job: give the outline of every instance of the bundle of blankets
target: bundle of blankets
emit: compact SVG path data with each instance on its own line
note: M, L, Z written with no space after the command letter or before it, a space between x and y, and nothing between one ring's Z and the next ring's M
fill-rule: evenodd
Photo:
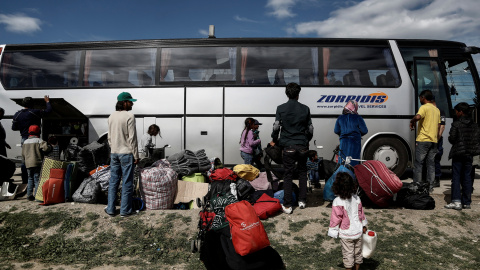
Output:
M178 153L172 155L167 158L168 162L171 164L171 168L176 171L179 177L190 175L194 173L200 173L208 171L211 167L211 163L209 159L206 155L204 148L195 152L188 150L184 150Z

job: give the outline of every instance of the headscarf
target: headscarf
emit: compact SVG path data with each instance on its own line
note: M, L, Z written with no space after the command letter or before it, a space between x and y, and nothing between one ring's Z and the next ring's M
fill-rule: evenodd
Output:
M354 100L349 100L345 106L343 110L343 114L359 114L357 113L358 107L358 102Z

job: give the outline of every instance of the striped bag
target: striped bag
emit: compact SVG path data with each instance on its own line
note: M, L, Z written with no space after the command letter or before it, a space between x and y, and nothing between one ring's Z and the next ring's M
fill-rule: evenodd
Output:
M65 169L68 164L67 162L64 162L47 157L45 157L44 162L43 160L40 176L39 185L37 189L37 191L35 195L35 199L38 201L42 201L43 203L43 191L42 187L45 182L49 179L50 175L50 169Z

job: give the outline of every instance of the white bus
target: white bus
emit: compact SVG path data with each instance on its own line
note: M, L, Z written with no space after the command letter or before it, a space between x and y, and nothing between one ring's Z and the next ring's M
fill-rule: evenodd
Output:
M185 149L194 150L204 149L209 157L219 157L226 165L242 163L239 151L239 141L245 117L253 117L261 121L260 135L263 147L269 142L277 106L287 101L284 89L287 83L296 82L302 87L299 101L310 107L315 130L313 138L323 148L318 155L330 159L333 149L340 143L333 131L335 122L349 98L357 100L360 105L359 112L365 119L369 132L363 137L362 158L380 160L400 176L414 159L415 133L409 130L409 122L419 107L418 92L430 88L436 96L437 106L445 111L447 118L447 134L451 123L453 106L462 101L475 105L479 82L478 73L470 54L478 52L478 48L452 41L422 40L281 38L209 38L204 39L149 40L7 45L0 45L0 106L7 112L2 122L7 132L7 141L13 148L6 153L13 158L20 155L20 135L10 129L14 113L20 109L21 100L27 96L35 98L35 108L46 107L42 97L49 94L54 111L43 119L42 130L44 140L53 135L60 138L61 147L65 148L73 136L82 144L104 139L107 131L107 118L114 110L117 94L127 90L137 99L132 112L136 115L138 136L145 133L149 125L156 123L161 129L161 138L157 137L156 146L171 145L166 151L167 156ZM446 165L450 145L445 139L445 152L441 163ZM317 149L312 143L309 148Z

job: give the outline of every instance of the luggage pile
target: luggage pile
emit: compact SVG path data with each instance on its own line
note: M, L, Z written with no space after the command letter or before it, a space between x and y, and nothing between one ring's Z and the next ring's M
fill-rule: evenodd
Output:
M192 252L200 251L200 258L207 269L284 269L284 264L278 253L271 246L261 220L277 214L281 211L281 205L279 200L274 198L272 189L265 172L261 173L253 165L239 164L232 169L226 168L217 168L211 173L208 193L198 203L201 207L198 226L199 231L196 239L192 241Z

